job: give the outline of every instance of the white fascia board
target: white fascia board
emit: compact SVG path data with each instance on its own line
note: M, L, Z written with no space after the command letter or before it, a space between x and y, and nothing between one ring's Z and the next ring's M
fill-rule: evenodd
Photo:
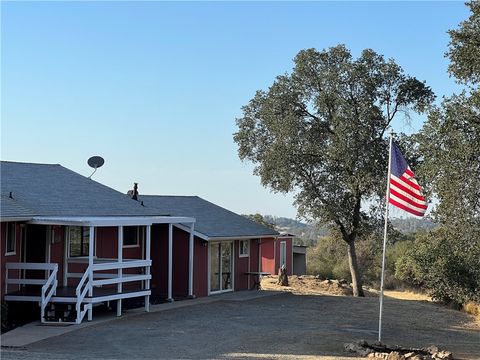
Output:
M121 226L141 226L164 223L177 223L181 222L186 223L194 223L196 219L188 217L156 216L121 216L113 217L115 216L104 217L72 216L70 217L35 217L28 223L43 225L58 225L81 226L93 226L98 227Z
M159 216L157 217L152 217L153 220L152 220L154 224L165 224L163 223L170 224L176 224L174 225L185 223L195 223L196 219L192 217L169 216Z
M265 239L274 239L278 236L273 234L271 235L260 235L240 236L220 237L211 237L207 240L212 241L225 241L240 240Z
M81 226L109 227L110 226L129 226L152 225L152 217L77 217L73 217L35 217L28 223L43 225L58 225Z
M0 222L24 222L32 220L32 217L0 217Z
M206 241L208 241L210 238L206 235L197 231L194 231L194 236ZM187 226L182 224L176 223L178 224L174 224L174 226L184 231L189 232L190 232L190 228Z

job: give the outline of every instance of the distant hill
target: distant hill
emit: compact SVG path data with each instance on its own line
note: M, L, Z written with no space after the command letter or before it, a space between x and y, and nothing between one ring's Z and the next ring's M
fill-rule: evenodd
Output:
M282 233L289 233L295 235L295 244L302 245L315 246L320 237L328 235L328 229L326 225L318 225L309 223L305 223L295 219L265 215L256 214L254 215L245 215L253 220L261 223L264 222L273 225L274 229ZM422 219L410 218L402 219L390 219L395 229L404 234L411 234L420 231L428 231L438 226L430 219ZM263 220L256 219L255 217L262 218Z
M407 218L405 219L391 219L391 223L395 229L403 233L408 234L414 233L420 231L428 231L439 226L430 219L426 218L421 219L413 218Z
M295 244L302 245L306 245L311 246L316 244L319 238L328 234L327 226L318 226L314 224L304 223L295 219L265 215L264 218L268 223L274 224L276 230L280 232L288 233L296 235Z

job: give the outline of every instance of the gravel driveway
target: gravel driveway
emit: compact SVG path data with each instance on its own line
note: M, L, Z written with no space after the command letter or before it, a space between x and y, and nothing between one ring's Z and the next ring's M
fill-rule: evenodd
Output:
M150 313L109 322L74 331L67 334L35 343L23 350L2 349L2 359L204 359L218 358L225 359L341 359L347 356L343 351L343 343L361 339L375 341L378 318L378 299L325 296L316 296L284 294L278 296L261 298L247 301L220 301L208 304L202 304L156 313ZM387 298L385 302L384 325L384 343L421 347L434 344L453 352L456 359L480 359L480 328L472 322L472 317L462 313L424 302L399 300Z

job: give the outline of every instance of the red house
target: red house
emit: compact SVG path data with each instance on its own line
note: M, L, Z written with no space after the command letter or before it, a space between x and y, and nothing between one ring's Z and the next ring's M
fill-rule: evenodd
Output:
M92 319L94 305L110 301L117 302L117 315L121 314L122 300L129 298L144 298L145 311L149 310L150 296L154 295L168 299L202 296L229 291L248 289L254 286L257 274L263 272L273 273L283 260L291 270L291 238L282 239L277 232L197 197L155 196L141 196L134 201L130 197L58 165L1 162L1 257L2 263L1 296L6 302L28 301L40 303L41 322L60 321L80 323L86 314Z

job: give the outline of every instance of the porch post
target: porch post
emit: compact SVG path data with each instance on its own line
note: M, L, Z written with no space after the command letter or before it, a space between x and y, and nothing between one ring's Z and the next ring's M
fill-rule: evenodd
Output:
M93 266L94 248L94 244L95 230L94 226L90 226L89 229L89 265L88 269L89 273L88 275L89 279L89 289L88 291L89 297L93 297L93 285L92 287L93 279ZM92 306L90 306L88 310L88 321L91 321L93 317L93 313Z
M168 249L168 296L167 300L171 302L173 301L172 292L172 273L173 243L173 226L170 222L169 226Z
M194 268L193 264L194 254L194 223L192 222L190 227L189 242L189 274L188 293L188 297L190 298L194 298L193 289L193 274Z
M118 226L117 241L118 245L117 253L118 263L121 263L123 260L123 226ZM117 302L117 316L121 316L122 310L122 299L118 299ZM122 293L122 284L120 281L117 285L117 293ZM122 270L120 267L117 271L118 278L121 279L122 277Z
M145 260L151 260L151 225L147 225L146 230L146 235L145 254ZM149 306L150 296L146 294L145 299L145 311L149 313ZM145 282L145 288L146 290L150 290L150 281L148 278ZM145 273L146 275L150 275L150 266L147 266L146 269Z

